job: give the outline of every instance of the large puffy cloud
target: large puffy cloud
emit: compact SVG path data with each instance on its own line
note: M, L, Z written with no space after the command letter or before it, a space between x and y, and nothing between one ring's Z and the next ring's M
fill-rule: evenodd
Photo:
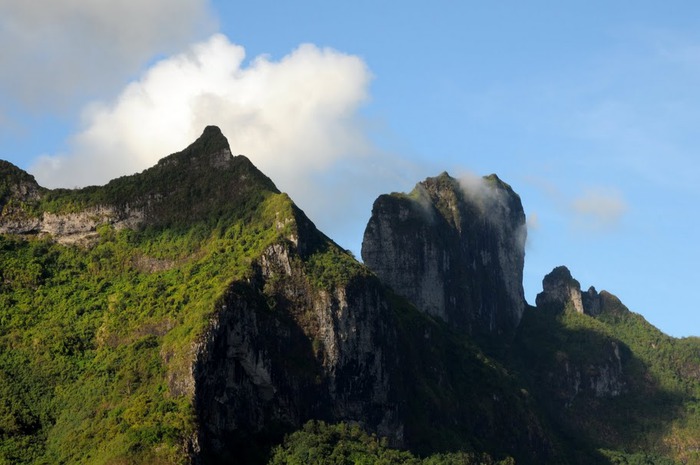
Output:
M381 181L397 173L395 164L371 146L357 110L367 98L371 74L361 58L304 44L278 61L262 55L246 63L244 49L218 33L204 42L193 45L185 52L157 62L137 80L129 84L114 101L92 103L83 113L83 129L69 140L69 153L41 156L30 170L41 184L50 187L72 187L103 183L115 177L140 171L156 163L159 158L183 148L199 136L206 125L218 125L227 137L234 153L245 154L283 190L288 192L326 231L343 241L343 231L333 231L334 227L352 226L347 219L356 213L368 212ZM354 230L350 234L360 237L361 231Z
M93 93L113 90L121 82L135 73L156 54L171 53L195 39L204 37L214 29L215 21L210 13L207 0L88 0L34 0L30 2L7 0L0 0L0 43L4 44L0 51L0 98L18 105L45 109L49 106L68 104Z
M205 42L194 45L186 52L158 62L137 81L133 82L111 103L92 103L84 112L84 129L71 140L71 153L41 157L31 170L40 182L49 187L69 187L103 183L114 177L139 171L152 165L161 157L183 148L197 137L207 124L219 125L227 137L234 152L246 154L269 175L291 186L296 176L306 176L327 168L335 161L351 156L360 156L369 150L356 115L357 107L366 99L370 73L360 58L305 44L277 62L260 56L245 67L243 48L230 42L224 35L216 34Z

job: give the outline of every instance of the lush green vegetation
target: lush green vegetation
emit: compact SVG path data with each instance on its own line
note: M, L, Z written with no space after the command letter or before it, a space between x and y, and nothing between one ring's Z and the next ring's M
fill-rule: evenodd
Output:
M514 465L515 461L511 457L497 462L487 454L479 454L467 452L458 452L437 454L421 459L408 452L390 448L385 440L366 433L358 426L345 424L329 425L323 422L310 421L302 429L288 436L282 445L276 447L268 465Z
M256 214L229 225L211 227L203 223L182 231L148 228L141 231L116 231L106 226L100 229L100 241L89 249L62 246L45 239L0 238L1 287L0 298L0 457L7 463L106 463L124 456L146 463L180 463L187 457L182 454L183 443L193 432L194 424L190 393L168 386L168 378L185 376L192 362L191 345L202 332L230 281L244 277L250 270L250 264L270 244L290 232L274 227L280 213L291 210L285 195L271 193Z
M545 407L559 430L582 450L601 450L597 460L603 463L626 464L630 463L663 464L677 462L699 464L700 419L697 401L700 387L700 346L697 339L675 339L663 334L638 315L625 308L615 296L602 292L602 313L596 317L578 313L570 307L558 313L545 309L529 309L524 316L514 350L516 366L521 366L520 375L531 383L541 405ZM582 376L601 376L601 367L621 368L618 378L620 391L617 395L594 396L585 385L576 393L570 389L575 382L573 371L577 368Z
M314 251L306 261L306 268L309 275L317 287L324 289L331 289L343 285L347 285L352 278L359 276L368 276L369 272L366 267L362 266L350 253L329 242L324 244Z
M626 453L618 451L600 450L602 456L609 460L610 465L674 465L678 462L675 462L671 459L642 452L634 453Z
M295 210L288 196L278 193L272 183L243 158L235 158L212 173L212 166L221 163L225 139L214 130L184 151L171 156L144 173L116 180L102 188L44 191L32 208L64 214L97 205L149 206L147 225L138 230L117 230L106 224L98 227L99 238L88 247L61 246L49 238L0 236L0 464L59 463L84 464L152 463L174 464L187 462L187 443L195 432L191 387L177 380L187 379L193 359L193 345L201 336L230 283L253 272L251 265L272 243L283 241L295 232ZM5 184L0 187L6 203L17 197L18 181L31 184L34 180L10 166Z

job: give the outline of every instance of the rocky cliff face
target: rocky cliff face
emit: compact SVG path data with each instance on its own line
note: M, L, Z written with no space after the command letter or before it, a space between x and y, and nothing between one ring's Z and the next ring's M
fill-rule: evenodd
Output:
M428 451L440 444L451 444L444 435L473 439L480 444L497 444L515 455L545 458L555 453L545 431L520 390L505 381L507 374L484 359L484 355L441 325L421 315L403 299L389 293L382 282L321 234L298 209L293 218L284 220L296 232L267 248L253 265L255 272L248 280L232 284L197 351L192 381L200 426L198 444L201 463L225 463L245 451L264 450L265 442L312 419L360 423L365 429L387 438L391 444ZM521 232L524 218L518 203L495 210L501 221L513 220L513 225L486 224L487 231L465 231L476 222L486 222L484 205L472 204L473 212L481 218L455 222L462 213L457 203L443 226L454 232L453 241L476 238L486 242L486 235L500 228L489 249L469 252L469 258L480 257L471 272L489 264L495 267L478 292L497 299L500 291L512 293L496 303L503 314L488 318L500 327L494 334L512 330L520 316L509 306L512 300L522 307L522 287L507 288L522 271L522 243L515 244L514 232ZM331 273L331 262L316 265L318 257L333 252L341 262L346 278L329 284L317 275ZM453 324L477 324L478 319L455 312ZM445 268L441 275L446 281L452 268ZM505 446L501 438L505 431L511 439ZM435 226L430 238L444 233ZM428 189L448 195L428 182ZM498 251L502 245L516 250ZM497 180L495 189L506 189ZM477 379L490 381L474 386ZM460 255L450 266L466 258ZM469 389L473 395L462 396Z
M319 248L331 247L303 214L298 212L295 222L300 223L299 233L268 248L255 264L255 273L248 281L234 283L225 297L196 356L194 376L196 410L200 419L199 446L201 463L227 463L231 460L255 461L256 457L241 457L242 451L263 453L270 438L280 439L280 433L297 428L310 419L357 422L398 445L403 445L403 429L396 392L397 380L392 372L396 358L396 331L391 323L390 310L378 281L370 275L357 275L341 285L318 288L304 262L309 254L319 252Z
M525 305L522 281L524 259L525 217L519 197L495 175L479 179L457 180L444 173L418 184L410 194L383 195L376 200L364 236L362 247L362 259L383 281L426 313L438 317L475 336L511 335L517 326Z
M556 365L548 375L551 385L556 395L552 399L558 399L561 407L568 408L579 396L593 398L611 398L620 396L626 389L626 383L620 346L617 341L611 340L596 350L603 353L599 356L587 358L572 358L567 354L561 351Z
M144 223L143 211L118 208L111 206L99 206L85 209L79 212L57 214L46 212L36 217L25 215L5 219L0 225L0 234L13 234L26 235L45 234L50 235L53 239L62 244L79 244L86 245L94 241L98 236L97 227L103 225L109 225L118 230L126 228L133 229Z
M0 161L0 234L33 235L48 234L61 244L87 244L97 237L97 227L104 224L113 226L117 229L138 227L144 220L144 209L133 209L128 206L102 205L85 206L77 211L54 212L43 210L42 201L52 192L39 186L33 177L8 162Z
M536 296L536 307L551 309L555 311L562 311L566 308L569 307L579 313L594 316L598 315L601 311L601 297L592 285L585 293L581 291L581 287L579 282L573 278L569 270L564 265L556 268L543 279L543 291Z

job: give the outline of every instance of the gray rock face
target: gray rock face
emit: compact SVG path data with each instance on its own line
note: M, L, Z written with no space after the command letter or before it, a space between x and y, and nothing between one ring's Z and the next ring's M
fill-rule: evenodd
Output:
M580 283L573 278L569 270L564 265L556 268L543 279L543 292L539 293L536 298L537 307L553 309L555 311L563 311L567 306L571 306L576 312L593 316L599 315L601 308L601 299L595 288L591 286L586 293L582 293Z
M614 341L611 341L600 349L601 356L596 360L583 363L579 360L570 360L564 357L558 364L557 371L550 373L550 381L553 386L557 386L557 395L563 403L563 407L568 407L580 396L584 396L596 398L608 398L617 397L625 392L627 385L625 381L623 361L618 343Z
M106 224L111 225L117 230L127 228L133 229L139 226L144 220L143 211L139 210L120 209L109 206L93 207L80 212L59 215L46 212L39 217L26 216L21 218L10 219L0 222L0 234L50 234L55 241L64 244L87 244L98 237L97 227Z
M238 282L232 286L197 351L193 373L196 405L201 427L196 444L202 449L198 455L202 463L225 463L232 458L246 463L246 458L229 456L240 450L256 450L248 443L301 426L308 419L358 422L397 445L403 445L403 428L390 371L396 357L396 334L388 318L389 306L384 300L380 283L371 276L354 278L346 285L322 291L311 284L299 256L299 250L309 246L304 237L294 237L292 241L271 245L259 260L257 275L248 282Z
M362 247L362 257L366 265L399 294L405 297L420 309L474 335L490 335L512 334L520 320L525 304L522 280L526 231L525 217L519 196L495 175L479 179L457 180L445 173L419 183L410 194L382 195L375 201L371 217L365 231Z

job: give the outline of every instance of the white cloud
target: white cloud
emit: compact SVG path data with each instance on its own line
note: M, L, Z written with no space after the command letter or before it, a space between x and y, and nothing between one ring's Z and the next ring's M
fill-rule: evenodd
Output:
M72 153L56 156L44 156L30 169L41 183L50 187L101 184L117 176L137 172L154 164L163 156L183 148L195 139L207 124L218 125L227 137L233 152L246 154L267 174L289 185L295 183L294 177L322 170L341 158L366 154L369 148L356 117L358 106L366 99L370 73L360 58L305 44L277 62L260 56L244 67L244 48L229 42L225 36L217 34L205 42L194 45L186 52L156 63L138 81L132 82L112 103L95 102L84 111L84 129L71 140Z
M129 84L114 101L93 103L83 112L84 128L69 141L69 153L41 157L30 170L42 185L49 187L71 187L104 183L117 176L138 172L156 163L160 158L185 147L199 136L206 125L218 125L228 139L234 154L245 154L284 191L289 192L293 199L330 233L326 219L337 218L339 212L351 211L361 197L368 204L362 207L369 212L374 195L390 164L387 157L372 148L357 113L359 107L367 98L371 74L361 58L307 44L299 47L278 61L262 56L244 64L245 50L217 33L204 42L193 45L187 51L156 63L137 80ZM340 192L341 186L363 186L362 192Z
M592 231L607 231L616 228L627 209L627 205L621 194L617 191L611 189L595 188L586 191L571 202L571 208L574 215L574 227L581 228Z
M215 22L208 9L208 0L88 0L34 0L30 2L10 0L0 0L0 43L5 44L0 49L0 96L19 104L43 108L69 103L74 99L96 92L109 91L131 76L156 54L170 53L195 39L213 31Z
M504 191L496 188L483 177L467 172L461 174L458 178L459 183L466 195L471 197L476 201L478 206L487 212L491 212L497 209L499 216L502 211L508 210L508 201L507 196Z
M535 212L530 212L527 216L526 220L526 224L529 231L540 229L540 224L539 215Z

